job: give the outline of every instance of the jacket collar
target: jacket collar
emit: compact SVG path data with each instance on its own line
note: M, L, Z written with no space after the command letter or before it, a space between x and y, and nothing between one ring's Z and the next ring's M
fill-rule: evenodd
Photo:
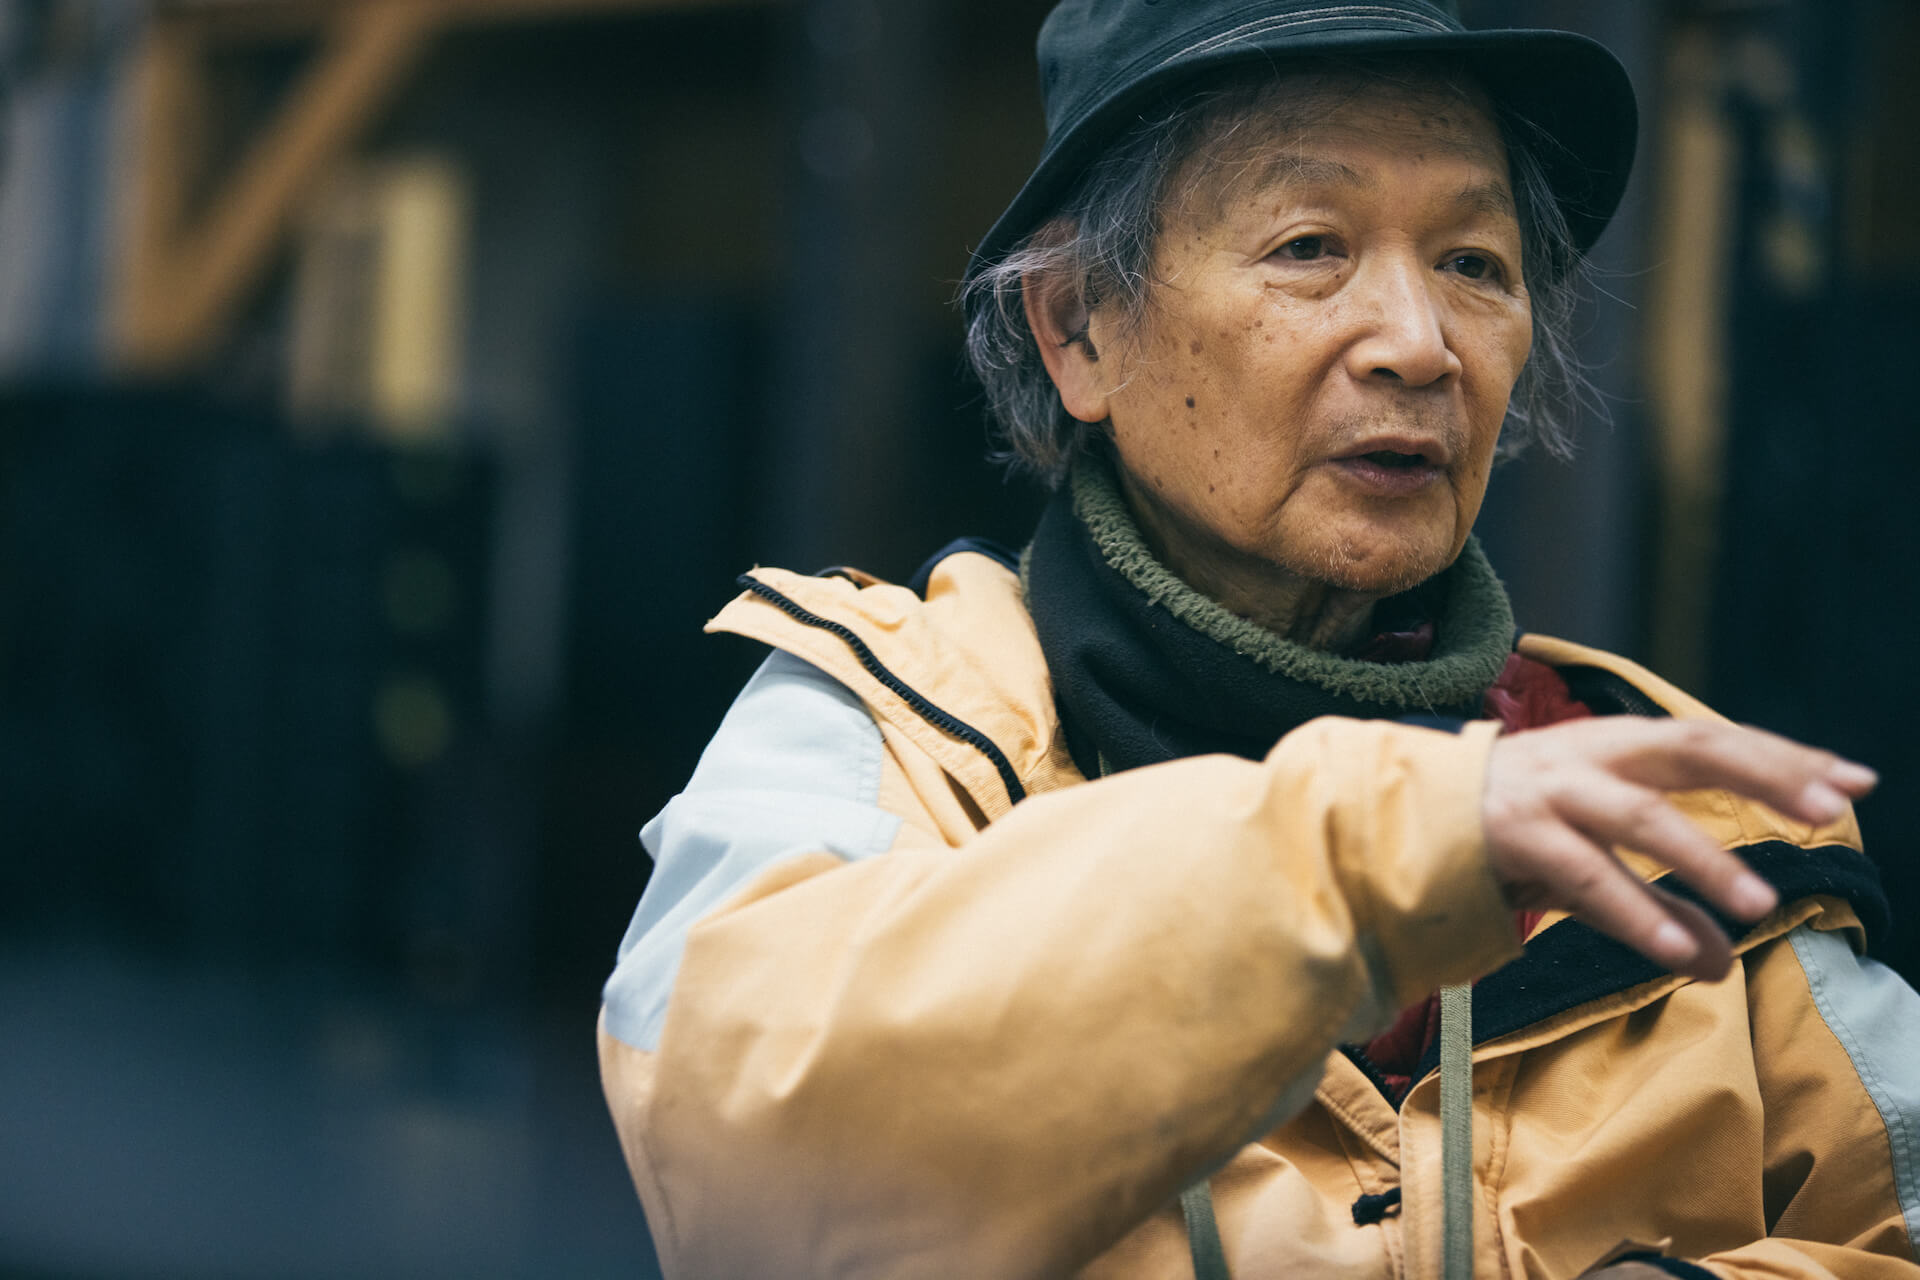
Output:
M987 553L969 550L941 558L926 575L924 595L845 569L820 577L761 567L741 579L747 590L709 622L707 631L740 634L794 654L828 673L863 699L873 714L911 740L944 768L989 821L1002 816L1025 796L1081 781L1061 735L1048 670L1014 573Z
M1084 780L1065 747L1043 654L1014 572L988 555L969 551L946 556L927 575L925 596L852 571L817 577L759 568L746 578L755 584L714 618L707 630L738 633L796 654L852 689L872 711L938 762L990 823L1024 797ZM1737 848L1780 892L1782 908L1752 927L1722 920L1742 952L1804 923L1850 932L1857 950L1886 927L1888 909L1851 812L1825 827L1809 827L1720 790L1676 794L1673 803L1727 848ZM1474 1005L1474 1038L1484 1054L1516 1050L1652 1002L1684 982L1562 913L1550 913L1536 926L1523 956L1480 982ZM1576 677L1613 682L1662 712L1684 718L1715 714L1691 697L1624 658L1547 637L1524 636L1518 651ZM991 753L927 716L927 706L989 740ZM1625 849L1620 856L1644 879L1662 878L1665 868ZM1668 890L1692 897L1676 880Z

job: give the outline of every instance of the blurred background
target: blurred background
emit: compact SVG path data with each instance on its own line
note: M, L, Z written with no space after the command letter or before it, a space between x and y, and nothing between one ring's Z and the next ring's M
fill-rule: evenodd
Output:
M600 1100L592 1046L598 987L649 869L635 834L686 774L757 652L699 632L745 566L854 564L898 578L959 533L1023 542L1041 496L985 465L986 428L948 303L972 243L1017 188L1040 143L1030 44L1048 0L0 0L0 1174L0 1275L32 1278L651 1275L646 1231ZM1499 473L1480 529L1528 627L1605 645L1649 662L1731 714L1855 753L1887 779L1861 816L1901 907L1884 955L1915 977L1920 689L1909 667L1916 633L1913 350L1920 333L1920 7L1907 0L1462 0L1470 25L1563 25L1598 36L1625 60L1643 94L1642 166L1598 254L1601 292L1581 328L1610 421L1586 422L1576 463L1527 458Z

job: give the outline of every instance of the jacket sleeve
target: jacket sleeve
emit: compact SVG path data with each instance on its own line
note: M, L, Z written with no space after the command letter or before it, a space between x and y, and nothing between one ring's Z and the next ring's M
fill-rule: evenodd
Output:
M1855 954L1846 933L1803 926L1748 957L1746 964L1755 1064L1766 1116L1764 1192L1769 1238L1697 1260L1702 1271L1727 1278L1838 1277L1847 1280L1920 1277L1913 1241L1920 1222L1920 998L1899 976L1877 962Z
M1197 1176L1310 1100L1327 1053L1438 986L1486 973L1519 951L1509 914L1485 862L1478 816L1490 724L1450 733L1326 718L1286 736L1264 762L1202 756L1032 797L956 848L931 835L938 825L898 802L900 767L862 704L803 661L776 654L737 701L688 786L643 833L658 865L607 987L600 1039L604 1086L667 1276L1061 1275L1092 1259Z

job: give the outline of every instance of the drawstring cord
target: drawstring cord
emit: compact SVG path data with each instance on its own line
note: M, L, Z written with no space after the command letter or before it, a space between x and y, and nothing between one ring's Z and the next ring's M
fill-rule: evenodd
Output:
M1472 1280L1472 1110L1471 1057L1472 1039L1471 984L1448 987L1441 990L1441 1095L1443 1199L1443 1280ZM1180 1192L1179 1202L1187 1231L1196 1280L1231 1280L1207 1179L1203 1177ZM1097 764L1103 779L1113 771L1103 754Z
M1472 1082L1472 988L1469 983L1442 988L1440 995L1440 1091L1443 1230L1441 1268L1443 1280L1473 1280ZM1231 1280L1207 1181L1203 1178L1186 1188L1179 1196L1197 1280ZM1356 1224L1362 1220L1359 1205L1355 1205Z
M1468 983L1441 989L1440 1071L1441 1155L1443 1190L1442 1274L1445 1280L1471 1280L1473 1268L1472 1091L1472 988Z
M1197 1280L1232 1280L1220 1235L1207 1181L1203 1177L1180 1194L1180 1204L1188 1232L1191 1255Z

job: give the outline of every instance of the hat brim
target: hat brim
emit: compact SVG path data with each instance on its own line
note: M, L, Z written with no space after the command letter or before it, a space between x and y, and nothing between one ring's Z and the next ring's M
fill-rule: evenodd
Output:
M1624 68L1605 46L1572 32L1509 29L1432 33L1343 31L1292 35L1266 45L1250 40L1186 61L1172 61L1130 81L1053 131L1031 177L974 251L967 277L1005 256L1057 209L1105 147L1156 105L1220 74L1256 64L1282 69L1288 62L1352 55L1443 53L1479 82L1499 107L1539 128L1553 142L1536 152L1579 250L1590 249L1618 207L1630 174L1637 143L1638 114L1633 88Z

